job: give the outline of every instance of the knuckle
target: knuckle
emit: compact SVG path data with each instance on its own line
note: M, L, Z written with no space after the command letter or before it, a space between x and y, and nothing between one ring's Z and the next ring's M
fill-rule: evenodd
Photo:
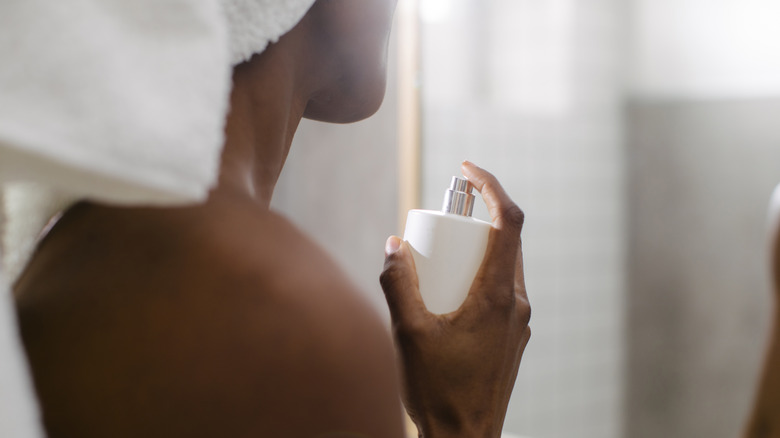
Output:
M525 326L529 324L531 317L532 312L530 304L525 298L518 297L515 304L516 306L516 310L522 321Z
M494 185L498 183L498 181L494 174L488 170L482 169L482 171L484 174L483 178L484 178L486 184Z
M499 191L500 185L497 180L492 174L487 174L484 180L482 192L488 192L495 193Z
M501 211L502 218L510 225L519 228L523 226L525 218L525 214L522 209L515 204L512 203L508 205L503 207Z
M384 263L383 270L380 274L379 278L380 284L384 287L391 287L400 279L403 269L397 254L392 254L387 256Z
M390 280L389 278L390 274L387 268L380 273L379 277L379 281L383 289L389 284Z
M397 269L391 264L387 264L385 268L381 273L379 277L380 284L383 290L386 292L393 287L396 282L398 275Z

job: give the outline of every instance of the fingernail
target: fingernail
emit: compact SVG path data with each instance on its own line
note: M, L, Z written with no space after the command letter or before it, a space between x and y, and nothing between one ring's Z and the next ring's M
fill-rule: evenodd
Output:
M462 163L463 166L474 166L474 164L468 160L464 160Z
M388 256L396 252L400 247L401 242L400 238L395 236L391 236L386 240L385 251L385 255Z

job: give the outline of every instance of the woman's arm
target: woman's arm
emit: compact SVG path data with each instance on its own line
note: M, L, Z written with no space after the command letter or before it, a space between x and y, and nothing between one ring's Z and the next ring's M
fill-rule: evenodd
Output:
M773 273L773 319L769 342L762 373L753 410L749 417L747 430L745 434L746 438L780 438L780 216L774 215L774 226L771 236L771 265ZM780 210L780 185L773 198L772 209L776 212Z
M424 438L449 437L487 438L500 436L507 407L523 352L530 336L530 309L524 283L520 234L523 223L523 213L511 200L494 177L485 171L466 162L462 171L482 194L492 216L494 228L491 232L484 262L463 305L456 312L438 316L427 311L418 290L414 264L408 245L393 236L388 241L387 256L381 280L390 309L396 343L402 368L405 406Z

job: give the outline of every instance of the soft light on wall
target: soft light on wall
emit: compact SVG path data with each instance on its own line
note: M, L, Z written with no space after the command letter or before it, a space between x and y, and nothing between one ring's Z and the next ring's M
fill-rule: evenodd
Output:
M489 96L493 102L508 109L539 115L564 115L571 106L572 35L574 7L573 0L550 0L542 2L535 0L502 0L489 2L491 22L489 44L494 48L488 64Z
M631 87L634 94L645 97L719 98L762 97L780 94L780 3L774 0L635 0L632 28L635 51L630 54L632 67Z
M425 77L437 79L425 84L426 93L437 101L453 104L487 104L526 114L553 116L563 115L570 109L572 98L571 82L573 34L572 29L575 6L573 0L495 0L478 2L471 0L419 0L420 17L423 22L424 42L425 47L436 47L437 62L426 65Z

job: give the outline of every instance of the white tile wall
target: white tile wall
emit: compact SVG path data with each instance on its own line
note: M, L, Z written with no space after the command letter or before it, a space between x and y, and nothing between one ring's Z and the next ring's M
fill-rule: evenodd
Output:
M450 176L458 173L460 160L469 159L494 172L526 214L524 245L527 285L533 309L533 336L525 354L506 421L506 432L542 438L571 437L621 437L623 391L623 347L625 222L623 151L620 110L619 29L620 2L616 0L560 1L545 2L510 0L459 0L454 2L447 20L423 23L423 94L424 98L423 207L437 209ZM532 90L544 78L543 90L524 99L523 90ZM528 30L517 27L537 22L557 24ZM474 215L487 220L487 212L480 204Z

